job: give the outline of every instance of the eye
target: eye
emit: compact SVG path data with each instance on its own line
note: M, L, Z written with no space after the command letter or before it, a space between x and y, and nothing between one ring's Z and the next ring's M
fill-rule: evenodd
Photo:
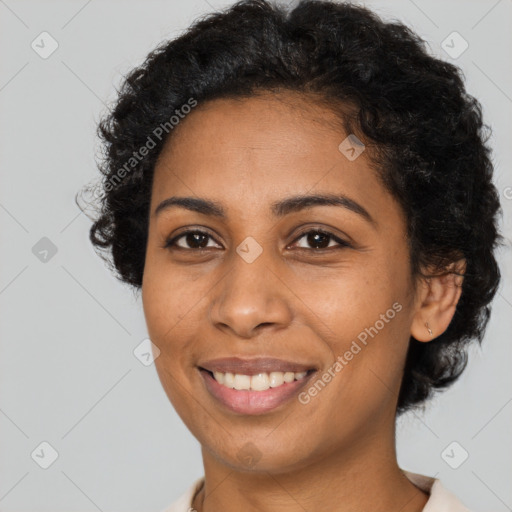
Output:
M300 236L296 239L294 243L304 238L307 245L298 248L309 250L315 252L319 252L325 249L340 249L352 246L347 242L334 235L334 234L324 230L316 228L317 229L311 229L300 234ZM330 244L334 241L334 245ZM309 247L313 245L313 249Z
M295 239L294 243L304 238L306 243L314 247L303 246L297 248L308 250L312 252L320 252L323 250L340 249L352 246L349 243L341 239L332 233L321 229L311 229L302 233ZM169 249L174 247L179 249L200 251L211 248L214 246L208 245L209 241L214 241L213 237L209 233L199 230L188 230L170 239L165 242L164 248Z
M188 230L166 241L164 248L176 247L180 249L189 250L201 250L210 248L212 246L208 246L208 241L213 239L211 235L206 232L198 230ZM183 244L177 243L183 239Z

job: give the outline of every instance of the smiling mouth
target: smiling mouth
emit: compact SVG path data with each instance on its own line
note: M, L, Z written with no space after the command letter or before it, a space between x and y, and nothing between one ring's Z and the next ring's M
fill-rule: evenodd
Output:
M282 386L287 383L304 380L308 374L315 370L296 372L283 372L279 371L271 372L262 372L257 374L251 375L217 371L213 372L203 368L199 368L203 371L208 373L217 383L226 388L241 391L245 390L261 392L273 388L277 388Z
M211 371L198 366L199 372L202 378L207 392L214 400L214 404L233 413L244 415L259 415L271 412L286 404L290 405L292 401L307 384L315 373L315 369L297 372L284 372L278 371L254 373L250 375L238 373Z

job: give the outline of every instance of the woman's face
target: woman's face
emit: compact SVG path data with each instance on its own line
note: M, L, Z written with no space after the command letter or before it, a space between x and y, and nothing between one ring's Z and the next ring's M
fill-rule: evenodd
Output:
M281 471L299 468L329 455L358 453L392 437L396 404L412 322L417 305L411 275L403 211L370 169L366 153L338 147L348 135L335 128L334 114L291 93L281 93L281 101L269 95L240 100L222 99L200 105L178 126L162 152L155 168L142 298L150 338L161 351L155 362L162 384L179 415L210 456L231 467ZM326 196L341 198L338 202L294 200L300 196ZM180 205L162 202L171 198L191 198Z

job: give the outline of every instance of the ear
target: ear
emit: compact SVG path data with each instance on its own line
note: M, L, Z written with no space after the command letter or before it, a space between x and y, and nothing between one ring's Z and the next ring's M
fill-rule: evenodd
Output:
M411 327L411 335L420 342L428 342L441 335L448 327L452 319L462 291L463 275L466 269L466 259L461 259L451 265L443 275L427 277L420 277L416 294L416 308Z

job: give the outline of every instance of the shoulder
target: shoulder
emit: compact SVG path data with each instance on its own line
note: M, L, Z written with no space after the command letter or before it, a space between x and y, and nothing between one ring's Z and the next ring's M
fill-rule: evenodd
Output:
M403 470L406 477L415 485L422 490L430 495L429 499L422 512L471 512L458 498L445 488L439 479Z
M204 476L196 480L177 500L168 507L160 512L193 512L192 505L193 498L202 485L204 481Z

